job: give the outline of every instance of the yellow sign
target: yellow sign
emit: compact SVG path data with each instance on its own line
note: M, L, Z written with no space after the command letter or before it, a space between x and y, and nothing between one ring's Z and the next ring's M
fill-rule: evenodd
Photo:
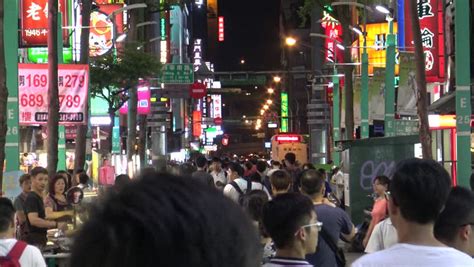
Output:
M389 27L388 23L375 23L373 24L367 24L367 50L369 62L369 74L373 74L373 67L385 67L386 59L386 45L387 35L389 32ZM399 70L398 55L398 48L397 51L397 57L395 70L395 74L398 75ZM396 22L393 23L394 34L397 34L398 30L398 26ZM360 46L364 44L363 36L360 36L359 39ZM361 55L363 50L361 47L360 51ZM363 26L360 27L363 29Z

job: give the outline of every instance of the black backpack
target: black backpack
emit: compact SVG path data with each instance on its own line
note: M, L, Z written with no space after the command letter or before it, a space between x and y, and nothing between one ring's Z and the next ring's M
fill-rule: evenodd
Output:
M247 183L247 188L245 192L244 193L235 181L233 181L230 183L235 189L239 194L238 202L242 207L243 203L244 197L252 191L252 182L248 179L244 179Z

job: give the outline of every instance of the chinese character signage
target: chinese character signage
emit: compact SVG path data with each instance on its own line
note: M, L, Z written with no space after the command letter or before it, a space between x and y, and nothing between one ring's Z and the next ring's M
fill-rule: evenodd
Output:
M280 132L288 132L288 122L289 122L288 118L289 114L288 103L289 103L288 98L288 93L285 92L281 92L280 96L281 98L281 123Z
M21 3L20 13L21 23L21 46L28 47L38 47L47 46L48 26L48 0L22 0ZM68 17L67 0L59 0L59 9L58 11L62 13L62 23L63 27L67 26ZM68 44L69 35L67 30L63 30L63 43Z
M405 5L405 13L410 15L406 16L406 46L408 51L414 51L414 40L412 32L412 22L411 18L417 15L420 21L421 40L423 47L425 59L425 67L427 79L428 82L433 82L442 81L444 77L444 53L443 20L443 1L435 0L413 0L417 2L417 14L411 15L409 5Z
M218 40L219 42L223 42L224 40L224 18L223 16L219 16L218 19Z
M221 95L211 95L212 102L212 106L211 117L214 118L222 118L222 99Z
M386 37L389 31L388 23L372 23L367 25L367 50L369 62L369 74L373 74L374 67L385 67L386 61ZM398 32L398 25L395 21L393 24L394 33ZM399 70L399 64L396 64L395 69L395 74L398 74ZM363 45L363 36L359 36L359 43ZM360 53L362 53L362 49L360 49Z
M20 115L19 122L21 125L46 124L48 120L48 64L19 64L19 107ZM88 75L89 71L88 65L73 64L67 65L60 63L58 73L59 99L60 108L59 113L59 121L61 125L80 124L86 124L86 119L87 97L89 79Z
M161 82L165 84L192 84L194 81L194 73L192 64L164 64L162 71Z
M330 37L342 43L342 27L340 23L332 17L326 12L324 12L324 16L321 24L324 29L325 27L325 35ZM343 51L339 50L338 49L334 40L329 39L325 39L325 62L343 62Z

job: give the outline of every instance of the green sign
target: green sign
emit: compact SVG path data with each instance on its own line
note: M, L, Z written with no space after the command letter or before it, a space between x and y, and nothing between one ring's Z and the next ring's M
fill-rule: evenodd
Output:
M280 131L283 132L288 132L288 115L289 117L288 110L288 93L284 92L281 92L281 124Z
M161 82L167 84L192 84L194 81L194 76L193 65L191 64L165 64L162 71Z
M221 77L220 79L221 85L225 87L232 86L252 86L259 85L263 86L267 84L267 80L265 75L251 75L253 76L243 77L237 77L229 78Z
M120 137L120 130L119 119L120 118L116 117L114 119L114 126L112 132L112 153L117 153L117 154L121 152Z
M28 60L34 63L47 63L48 59L48 49L46 48L28 48L27 51L28 56ZM68 47L70 48L63 48L63 62L66 63L72 63L72 59L73 55L72 51L72 47Z
M395 120L395 134L396 136L400 136L417 135L419 132L419 122L416 120Z

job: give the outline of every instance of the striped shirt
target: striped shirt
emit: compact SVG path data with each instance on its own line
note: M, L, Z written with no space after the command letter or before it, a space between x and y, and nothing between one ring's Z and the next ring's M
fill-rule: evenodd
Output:
M263 265L262 267L283 267L287 266L298 267L314 267L310 263L303 259L290 258L276 257L272 259L271 259L269 263Z

